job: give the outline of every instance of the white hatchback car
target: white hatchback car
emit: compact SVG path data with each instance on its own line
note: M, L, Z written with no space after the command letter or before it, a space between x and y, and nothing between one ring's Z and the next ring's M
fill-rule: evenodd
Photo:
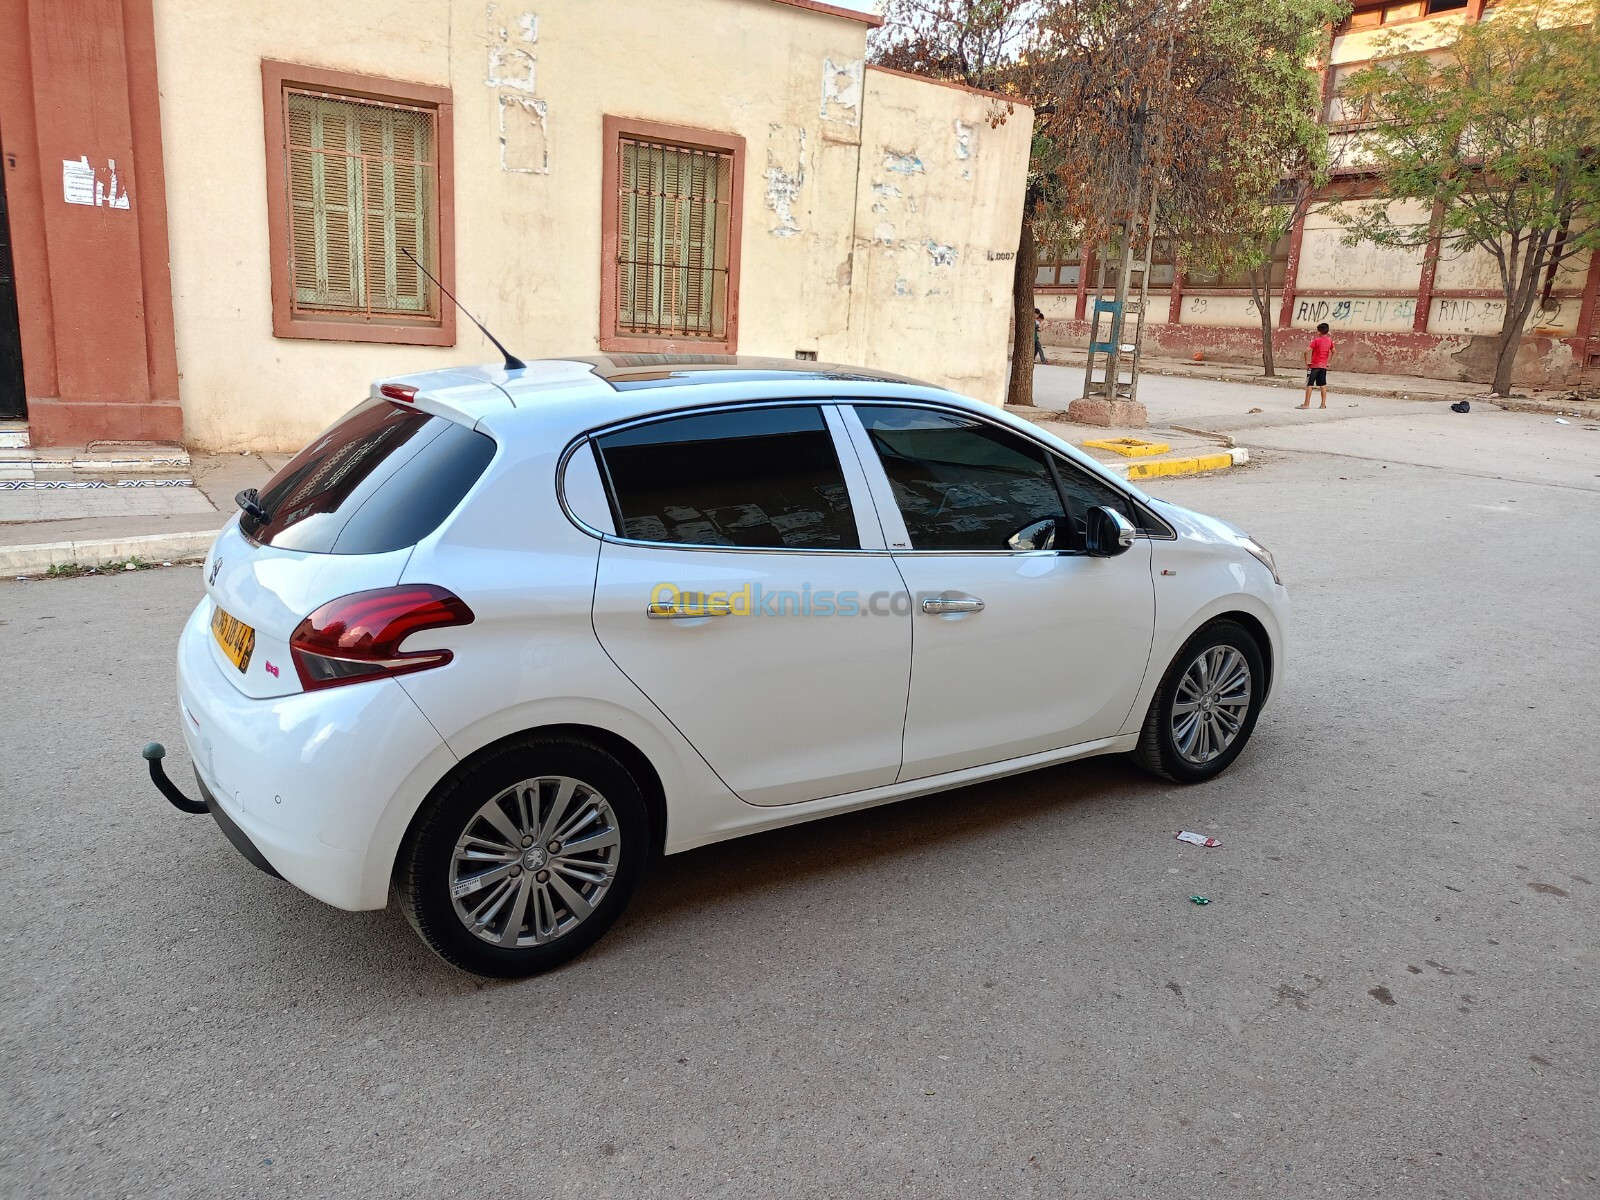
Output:
M249 859L335 907L381 909L392 889L425 942L454 965L486 975L513 976L556 966L591 945L618 916L654 855L1098 754L1121 753L1172 781L1215 777L1239 755L1282 668L1287 599L1269 552L1232 526L1144 495L1043 431L974 400L884 373L777 360L641 355L541 361L519 370L451 369L386 380L275 476L219 535L204 565L205 593L182 635L177 669L183 732L205 802L187 801L162 773L158 744L146 748L153 778L179 807L209 812Z

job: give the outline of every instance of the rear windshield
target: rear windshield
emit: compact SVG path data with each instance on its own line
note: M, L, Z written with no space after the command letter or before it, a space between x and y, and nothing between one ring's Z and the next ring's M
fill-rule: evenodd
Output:
M267 520L241 512L240 531L257 543L308 553L373 554L409 547L434 531L460 502L491 461L496 447L491 438L451 421L390 401L373 399L356 408L322 434L272 478L259 495Z

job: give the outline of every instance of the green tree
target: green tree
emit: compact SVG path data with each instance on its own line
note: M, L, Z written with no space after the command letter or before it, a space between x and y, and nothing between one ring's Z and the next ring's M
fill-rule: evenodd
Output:
M1217 0L1201 33L1201 59L1228 63L1220 88L1200 89L1201 96L1225 89L1226 100L1212 119L1220 124L1236 114L1244 119L1217 145L1200 146L1172 173L1176 187L1162 214L1185 262L1201 270L1247 275L1260 324L1263 374L1274 376L1271 262L1275 245L1302 219L1329 177L1331 163L1328 134L1322 122L1320 79L1312 68L1324 63L1331 43L1330 29L1349 12L1343 0Z
M1486 253L1497 267L1505 307L1496 345L1493 391L1508 395L1521 336L1543 291L1546 297L1561 262L1600 247L1600 4L1568 1L1554 4L1505 3L1482 22L1463 25L1453 44L1422 54L1408 38L1391 36L1381 47L1386 58L1351 79L1346 101L1370 115L1375 125L1361 137L1361 151L1379 181L1382 198L1344 217L1348 245L1364 239L1386 246L1421 247L1436 239L1441 256ZM1432 221L1410 226L1391 219L1388 200L1418 200L1431 207Z
M1150 234L1153 194L1155 231L1171 235L1183 253L1220 264L1234 262L1245 244L1269 246L1270 200L1288 172L1312 178L1327 163L1326 138L1317 122L1317 64L1327 45L1327 28L1349 10L1343 0L886 0L885 25L874 41L874 58L891 66L1013 94L1034 105L1035 134L1013 290L1016 333L1008 402L1031 404L1031 347L1036 223L1073 230L1082 243L1100 246L1120 224L1141 248Z

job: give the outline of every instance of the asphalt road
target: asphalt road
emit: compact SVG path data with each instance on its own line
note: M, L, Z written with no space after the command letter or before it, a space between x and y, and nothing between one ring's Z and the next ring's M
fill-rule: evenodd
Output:
M0 867L5 892L0 1179L14 1196L1222 1197L1243 1196L1567 1197L1600 1193L1600 776L1595 585L1600 578L1600 433L1499 480L1492 456L1448 454L1448 438L1484 439L1485 426L1438 423L1410 449L1352 423L1223 477L1163 482L1158 493L1233 519L1276 549L1297 605L1289 677L1240 762L1215 784L1180 790L1103 759L705 849L661 863L617 928L578 963L542 979L492 985L457 973L429 956L398 913L342 914L252 870L206 819L178 815L148 786L137 749L149 737L177 744L172 644L201 581L191 567L75 581L0 584L6 751ZM1219 850L1176 843L1179 827L1219 836ZM1532 419L1496 413L1508 445Z

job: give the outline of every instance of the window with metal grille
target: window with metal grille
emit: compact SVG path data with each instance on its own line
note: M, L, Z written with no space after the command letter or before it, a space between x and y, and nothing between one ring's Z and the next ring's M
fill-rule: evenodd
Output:
M438 295L403 250L437 273L437 114L434 109L285 88L283 95L292 272L292 306L295 314L377 314L416 318L437 318Z
M727 336L734 153L623 137L617 138L617 333L673 338L720 340Z

